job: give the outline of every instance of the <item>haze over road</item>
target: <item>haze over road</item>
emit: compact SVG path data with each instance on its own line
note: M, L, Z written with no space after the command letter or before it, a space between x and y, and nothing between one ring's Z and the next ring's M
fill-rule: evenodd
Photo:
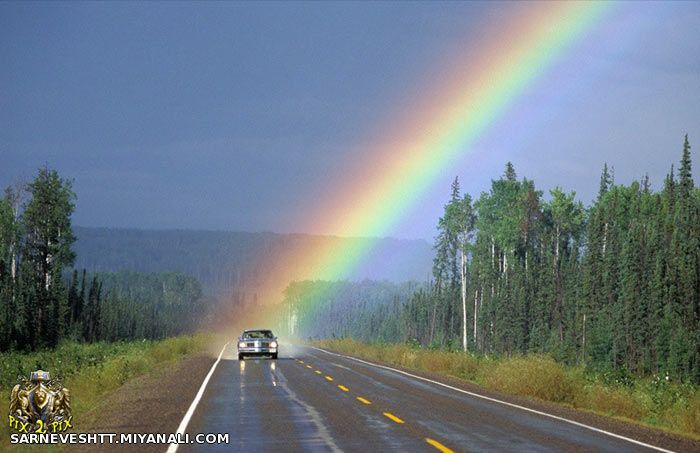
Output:
M230 445L180 446L179 451L387 451L431 451L452 449L456 451L652 451L641 445L563 421L483 399L388 369L308 347L285 347L279 360L257 359L237 360L235 346L228 345L186 430L191 436L198 433L230 433Z

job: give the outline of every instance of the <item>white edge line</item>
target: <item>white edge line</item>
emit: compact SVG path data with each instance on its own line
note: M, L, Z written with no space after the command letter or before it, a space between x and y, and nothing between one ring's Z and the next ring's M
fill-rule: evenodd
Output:
M417 379L428 382L459 392L475 397L498 403L561 421L626 441L648 448L667 453L676 453L671 450L664 449L656 446L644 443L640 441L610 432L588 425L568 419L551 414L486 396L461 389L447 384L390 367L370 362L357 358L336 353L312 346L312 348L322 352L352 360L368 365L389 370Z
M183 435L194 412L205 391L206 387L218 364L219 363L224 352L229 343L228 341L223 347L218 357L200 386L199 390L179 425L176 433L178 438ZM166 453L175 453L178 448L178 443L171 443L168 448Z

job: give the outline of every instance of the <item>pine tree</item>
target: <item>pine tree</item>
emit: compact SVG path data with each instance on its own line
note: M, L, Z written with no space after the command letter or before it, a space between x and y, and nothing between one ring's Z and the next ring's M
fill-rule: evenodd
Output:
M565 290L562 272L562 267L572 252L571 248L582 232L584 221L584 212L582 204L575 202L575 193L566 194L558 187L550 191L552 199L546 208L549 212L552 224L554 255L552 261L552 268L555 290L552 312L552 318L558 334L560 345L564 340L564 314L566 301L564 299Z
M598 197L599 200L608 192L612 185L612 179L606 162L603 168L600 179Z
M691 198L694 187L694 183L692 177L692 166L690 152L691 147L688 140L688 135L686 134L684 138L683 150L682 154L681 163L679 170L679 199L684 200Z
M641 367L643 342L639 336L644 332L642 324L647 315L646 284L645 272L647 267L643 221L641 217L641 193L638 185L635 181L629 189L630 201L630 222L627 229L628 234L622 247L622 254L620 258L620 302L623 322L619 329L624 332L626 348L621 349L628 369L636 371Z
M674 229L671 241L672 265L672 275L676 283L669 295L673 311L679 324L675 330L676 334L672 337L670 354L671 370L679 377L694 375L695 380L700 378L700 353L697 348L698 310L700 303L700 225L700 215L692 175L692 167L690 153L690 145L686 134L684 141L676 198L674 220Z
M10 204L6 197L0 198L0 351L10 347L12 340L11 322L14 310L13 297L13 283L11 277L11 245L13 233L13 218Z
M517 177L513 164L510 161L506 163L506 168L504 172L504 179L508 181L516 181Z
M89 290L84 312L83 335L85 341L89 342L98 341L100 337L101 309L101 284L98 279L97 275L94 275Z

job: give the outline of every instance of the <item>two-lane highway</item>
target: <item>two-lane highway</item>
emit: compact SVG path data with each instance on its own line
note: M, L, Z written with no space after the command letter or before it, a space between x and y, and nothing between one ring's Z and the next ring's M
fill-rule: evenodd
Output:
M228 347L213 374L187 428L187 433L230 433L230 445L181 446L179 451L225 450L230 451L557 451L641 451L650 447L542 414L475 396L463 391L383 367L311 348L286 346L278 360L260 359L237 360L235 350Z

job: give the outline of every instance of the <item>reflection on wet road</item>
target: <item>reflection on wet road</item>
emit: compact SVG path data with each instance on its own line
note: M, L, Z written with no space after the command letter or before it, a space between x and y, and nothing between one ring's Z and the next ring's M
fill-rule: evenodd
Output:
M228 350L214 373L187 431L192 436L199 433L230 433L230 445L182 445L179 451L381 451L550 451L573 450L598 451L641 451L643 446L565 422L488 401L391 371L309 348L294 348L283 345L280 359L247 359L239 362L235 350Z

